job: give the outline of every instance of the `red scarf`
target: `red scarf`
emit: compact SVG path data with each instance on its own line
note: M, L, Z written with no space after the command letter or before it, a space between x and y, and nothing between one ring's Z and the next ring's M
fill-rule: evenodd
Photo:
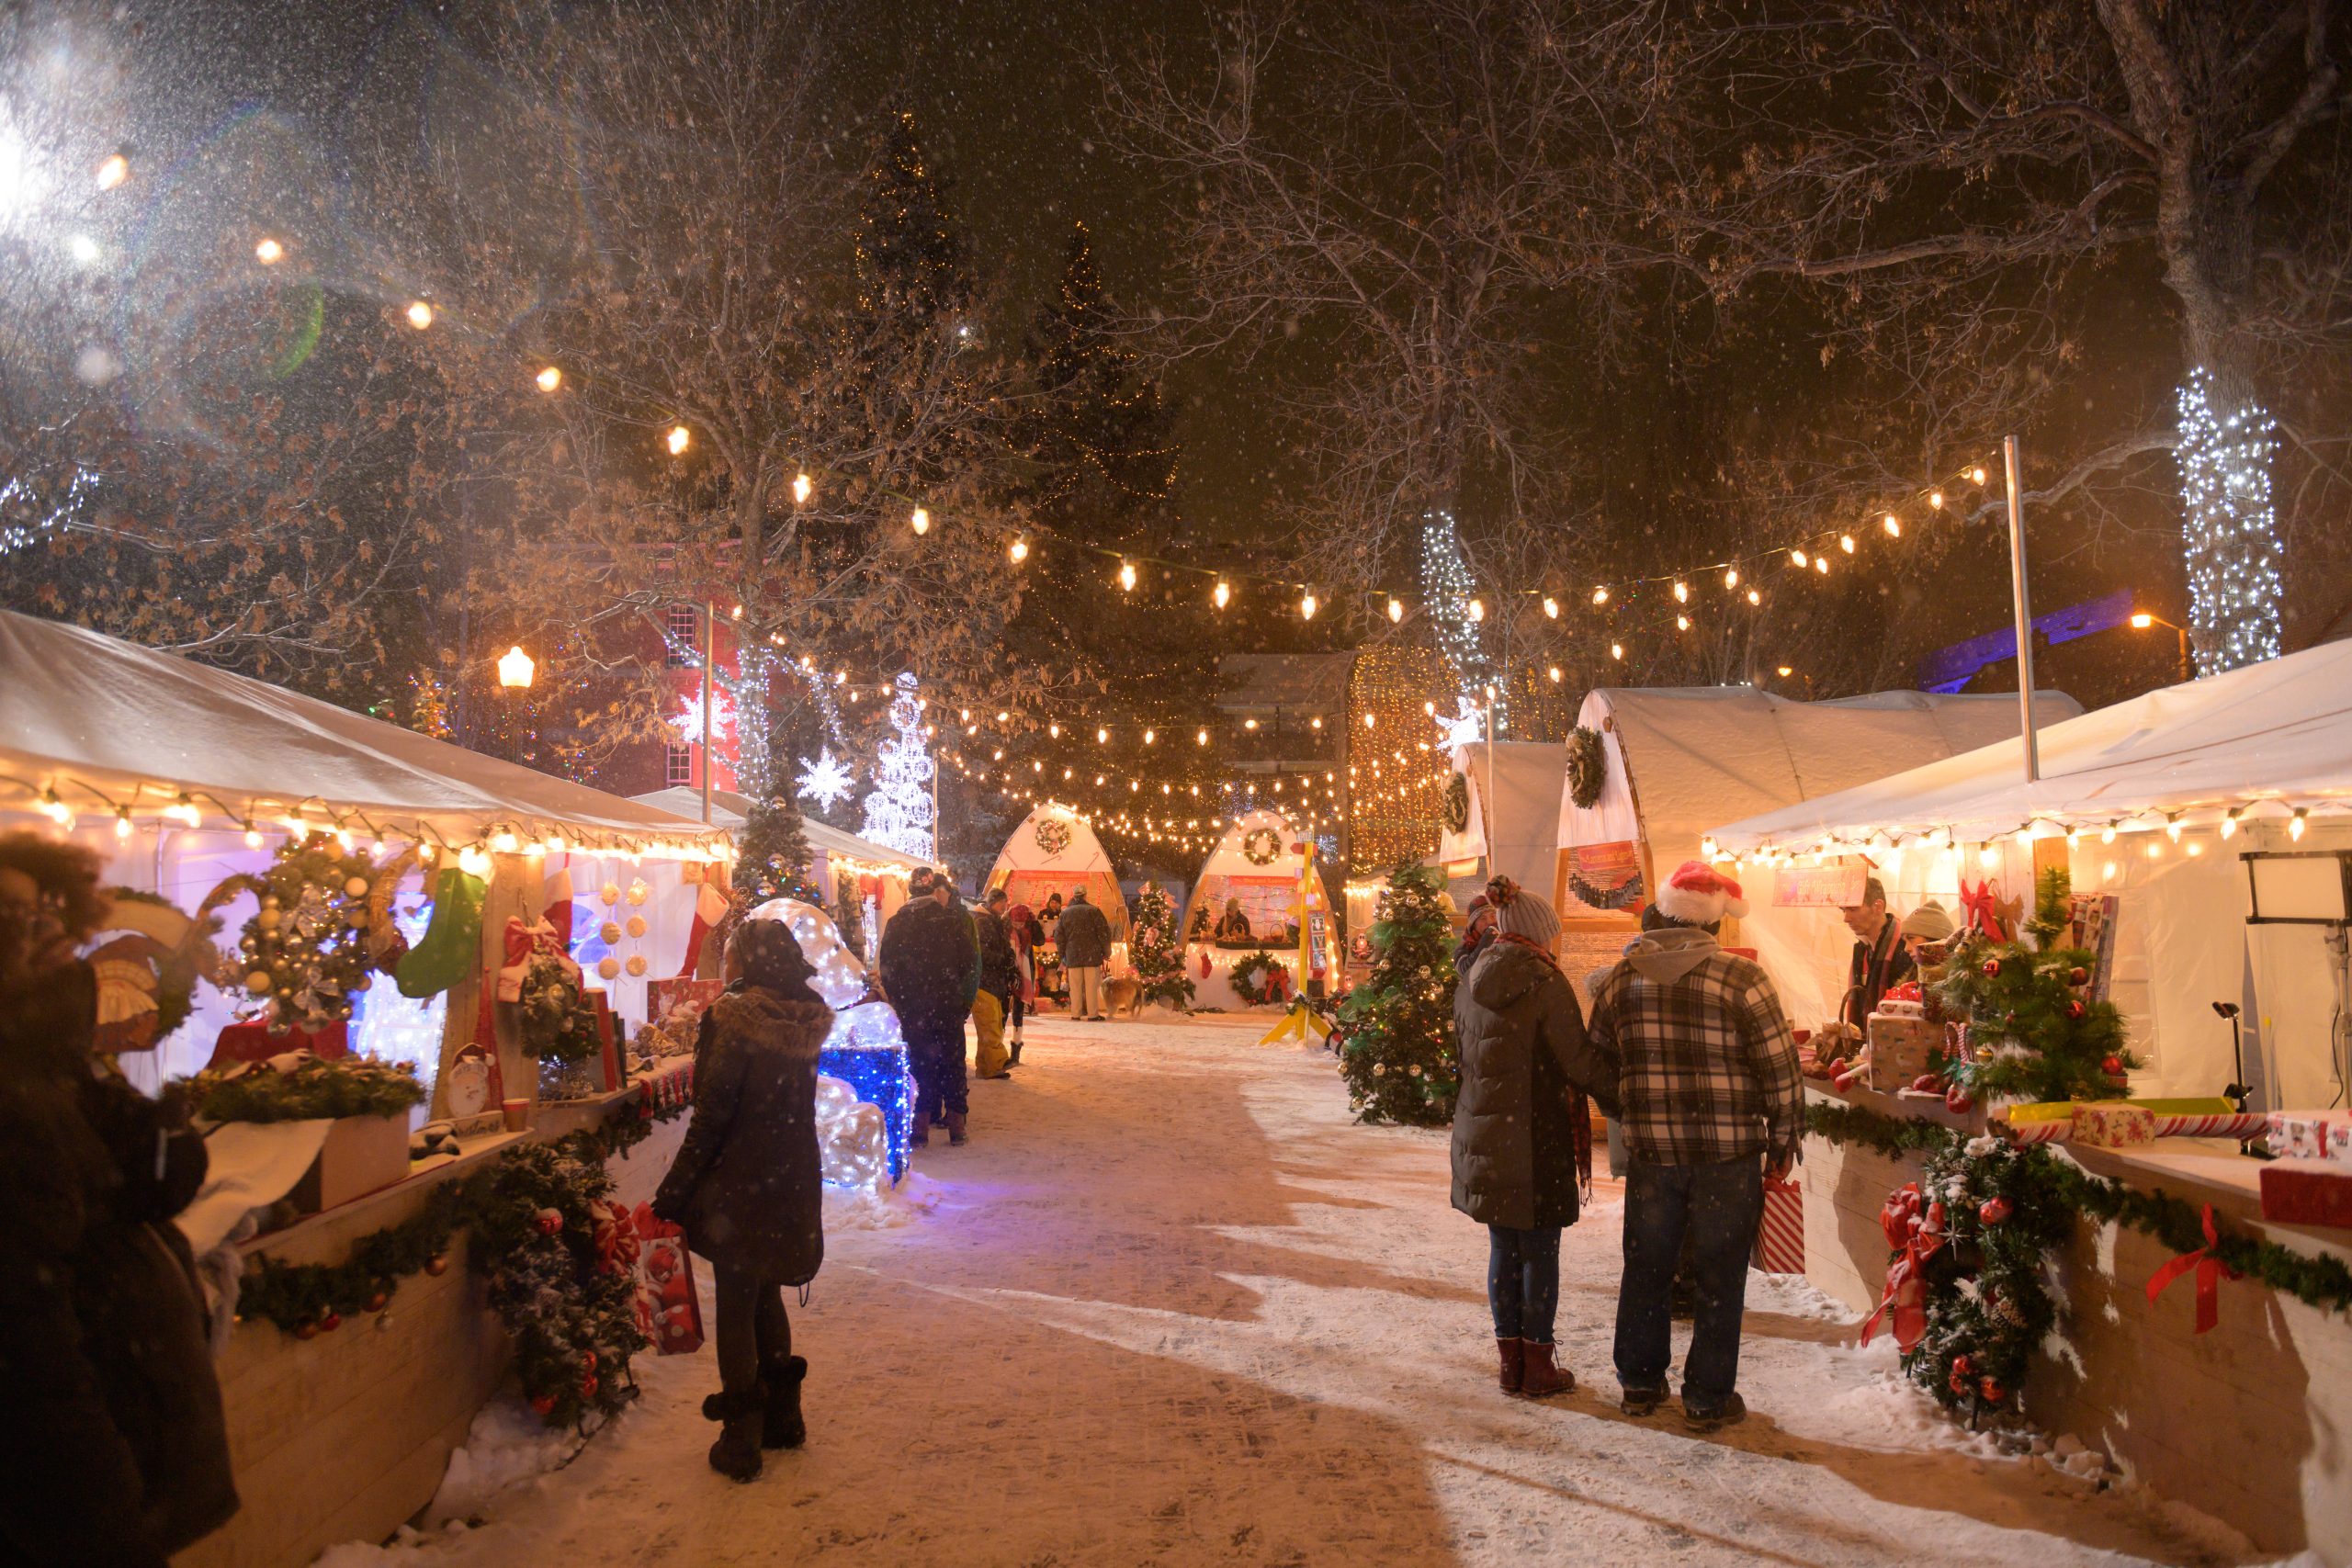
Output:
M1589 1201L1592 1178L1593 1146L1589 1103L1582 1089L1571 1082L1567 1087L1567 1109L1571 1121L1571 1134L1579 1193L1584 1200ZM1515 932L1498 931L1496 942L1513 944L1540 957L1554 973L1566 978L1556 955L1545 945Z

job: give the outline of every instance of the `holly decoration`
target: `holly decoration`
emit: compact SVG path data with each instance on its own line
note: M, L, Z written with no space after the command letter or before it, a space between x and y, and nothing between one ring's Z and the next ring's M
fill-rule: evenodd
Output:
M1954 1080L1980 1100L1997 1097L2038 1102L2109 1097L2109 1078L2139 1064L2124 1043L2123 1016L2110 1001L2085 999L2075 993L2076 974L2086 975L2091 953L2050 946L2065 928L2070 886L2065 871L2052 867L2040 880L2035 918L2025 924L2025 941L1995 944L1980 933L1968 935L1937 993L1946 1015L1968 1019L1979 1048L1973 1060L1953 1065Z
M1332 1038L1353 1107L1363 1122L1435 1125L1451 1122L1460 1083L1453 1008L1456 977L1452 960L1452 927L1444 906L1442 873L1409 861L1396 867L1379 901L1370 936L1372 970L1351 989L1338 1009Z
M1946 1404L1973 1414L2006 1404L2009 1391L2018 1386L2055 1314L2043 1281L2045 1253L2066 1236L2074 1216L2049 1184L2050 1161L1999 1139L1948 1136L1928 1160L1918 1186L1942 1206L1945 1241L1927 1270L1926 1331L1904 1360L1914 1380Z
M315 830L281 843L267 872L232 878L225 885L253 891L257 908L243 928L236 964L254 1016L265 1016L275 1032L297 1026L314 1032L353 1015L353 998L371 985L374 965L366 942L377 866L365 853L345 850L333 835Z
M1237 963L1230 973L1230 982L1237 997L1246 1004L1256 1005L1281 1000L1286 990L1290 971L1270 952L1260 950L1250 953Z
M1128 952L1144 1000L1159 1002L1182 1011L1193 998L1195 987L1184 972L1182 947L1177 937L1175 911L1166 893L1155 883L1147 883L1133 907Z

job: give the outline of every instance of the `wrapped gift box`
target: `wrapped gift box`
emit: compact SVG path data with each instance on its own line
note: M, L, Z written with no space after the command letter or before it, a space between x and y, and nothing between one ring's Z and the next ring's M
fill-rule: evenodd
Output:
M404 1179L409 1172L409 1118L405 1112L391 1116L356 1116L334 1121L315 1161L289 1195L297 1209L308 1213L335 1207Z
M2352 1164L2352 1114L2342 1111L2279 1111L2268 1112L2266 1137L2270 1153L2281 1158L2322 1159Z
M2131 1147L2153 1142L2156 1134L2156 1113L2144 1105L2118 1100L2076 1103L2072 1109L2072 1141L2087 1146L2115 1148Z
M1908 1088L1929 1068L1930 1054L1940 1054L1944 1041L1943 1026L1921 1017L1916 1010L1900 1012L1871 1012L1867 1021L1870 1056L1869 1087L1890 1094Z
M2264 1165L2259 1177L2262 1218L2269 1222L2352 1229L2352 1164L2316 1158L2280 1158Z
M1795 1180L1776 1180L1768 1177L1764 1182L1764 1211L1753 1255L1754 1267L1769 1273L1803 1274L1806 1269L1803 1189Z

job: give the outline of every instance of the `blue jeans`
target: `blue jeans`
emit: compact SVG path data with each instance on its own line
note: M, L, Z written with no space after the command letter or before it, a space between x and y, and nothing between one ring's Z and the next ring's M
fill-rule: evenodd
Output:
M1496 1335L1501 1338L1522 1338L1551 1344L1559 1294L1559 1250L1562 1227L1550 1225L1522 1230L1489 1224L1490 1258L1487 1283Z
M1712 1165L1671 1166L1634 1160L1627 1177L1623 1232L1623 1267L1615 1331L1614 1359L1621 1384L1628 1390L1666 1389L1670 1359L1670 1297L1677 1265L1687 1234L1695 1304L1694 1332L1684 1367L1682 1397L1686 1409L1719 1407L1736 1390L1746 1280L1763 1203L1761 1156L1750 1156Z

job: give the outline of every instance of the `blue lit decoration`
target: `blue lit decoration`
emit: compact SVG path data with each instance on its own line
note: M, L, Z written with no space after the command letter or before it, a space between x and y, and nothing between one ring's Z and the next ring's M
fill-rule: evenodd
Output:
M862 962L842 940L832 919L820 909L797 900L777 897L751 910L749 919L781 920L790 929L815 972L811 983L822 1000L835 1010L835 1024L820 1050L819 1072L849 1085L860 1105L876 1107L881 1114L885 1169L892 1185L903 1178L910 1165L914 1096L903 1036L895 1010L874 994ZM872 1151L836 1145L828 1125L820 1128L828 1182L855 1187L869 1179L855 1168L872 1163Z
M2275 420L2265 408L2249 400L2223 417L2213 409L2211 375L2202 367L2193 369L2178 394L2178 441L2176 451L2184 506L2184 538L2190 601L2190 626L2199 675L2211 675L2278 657L2281 649L2282 581L2269 468L2277 448Z

